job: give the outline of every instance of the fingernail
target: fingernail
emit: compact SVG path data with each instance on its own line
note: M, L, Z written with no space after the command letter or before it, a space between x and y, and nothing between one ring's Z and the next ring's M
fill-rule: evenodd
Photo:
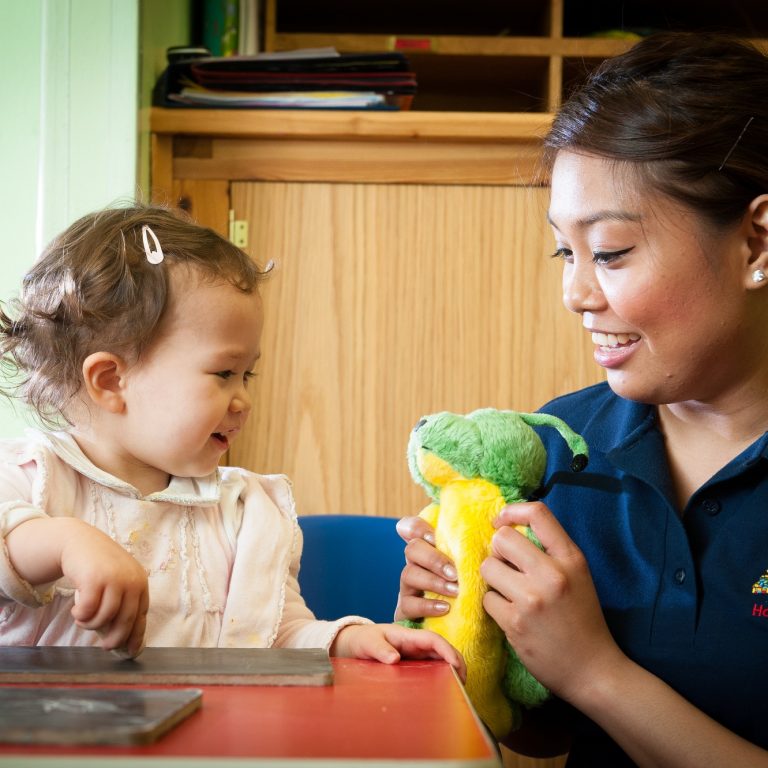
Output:
M444 587L445 591L452 595L458 595L459 589L457 582L445 582Z
M449 609L449 604L445 602L441 601L433 601L433 608L437 611L441 613L446 613Z
M445 577L454 582L457 578L457 573L455 567L447 564L443 566L442 571Z
M433 545L435 545L435 537L433 533L429 532L428 532L423 535L424 540Z

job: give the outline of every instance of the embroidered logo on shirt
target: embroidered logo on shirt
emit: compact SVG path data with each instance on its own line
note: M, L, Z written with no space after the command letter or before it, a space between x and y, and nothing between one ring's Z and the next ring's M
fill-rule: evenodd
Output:
M752 588L752 594L768 594L768 569L753 585Z

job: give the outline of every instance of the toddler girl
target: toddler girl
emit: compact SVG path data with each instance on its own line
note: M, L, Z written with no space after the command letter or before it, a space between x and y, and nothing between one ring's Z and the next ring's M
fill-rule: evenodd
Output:
M349 616L333 622L317 621L300 596L297 579L301 542L289 481L282 475L258 475L240 468L218 467L219 461L246 421L252 404L247 385L258 357L263 310L257 285L265 275L242 251L217 234L163 208L140 206L107 210L83 217L55 239L24 279L21 296L0 312L0 352L9 383L4 390L31 405L47 428L0 444L0 645L97 645L135 657L143 646L326 647L332 654L395 662L401 655L444 658L462 672L461 656L437 635Z

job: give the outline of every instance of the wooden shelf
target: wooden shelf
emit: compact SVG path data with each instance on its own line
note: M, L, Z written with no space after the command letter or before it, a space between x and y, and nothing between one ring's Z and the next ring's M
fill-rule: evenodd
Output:
M768 23L763 0L735 0L728 4L691 5L687 0L626 0L618 5L609 0L474 0L471 15L460 4L423 0L416 4L403 0L361 4L356 0L327 0L322 5L310 0L267 0L264 44L268 52L330 46L342 53L401 51L407 55L419 84L412 108L418 111L553 112L559 107L564 95L604 59L622 53L638 38L607 35L606 31L648 32L654 29L705 29L735 33L768 50Z
M360 140L394 139L428 141L491 141L503 143L537 142L551 125L552 115L539 113L525 114L520 113L500 114L398 112L313 110L237 110L152 108L150 114L150 129L155 134L170 135L242 138L302 138Z
M527 185L541 183L539 164L541 140L551 124L551 114L510 114L307 110L224 110L151 108L150 127L152 134L152 184L157 199L176 200L185 194L179 185L219 181L226 187L232 180L354 182L362 178L379 183L462 185ZM221 229L222 221L210 223Z
M633 41L609 38L502 37L462 36L451 35L431 36L352 34L275 33L273 39L274 50L288 50L302 48L333 47L342 52L360 52L401 50L406 53L475 56L547 57L556 56L571 57L604 58L616 55L630 47Z

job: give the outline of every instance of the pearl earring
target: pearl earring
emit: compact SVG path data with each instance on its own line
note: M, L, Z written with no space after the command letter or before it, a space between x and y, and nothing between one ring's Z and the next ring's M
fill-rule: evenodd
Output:
M755 269L752 274L752 279L754 283L758 284L762 282L766 279L766 274L760 269Z

